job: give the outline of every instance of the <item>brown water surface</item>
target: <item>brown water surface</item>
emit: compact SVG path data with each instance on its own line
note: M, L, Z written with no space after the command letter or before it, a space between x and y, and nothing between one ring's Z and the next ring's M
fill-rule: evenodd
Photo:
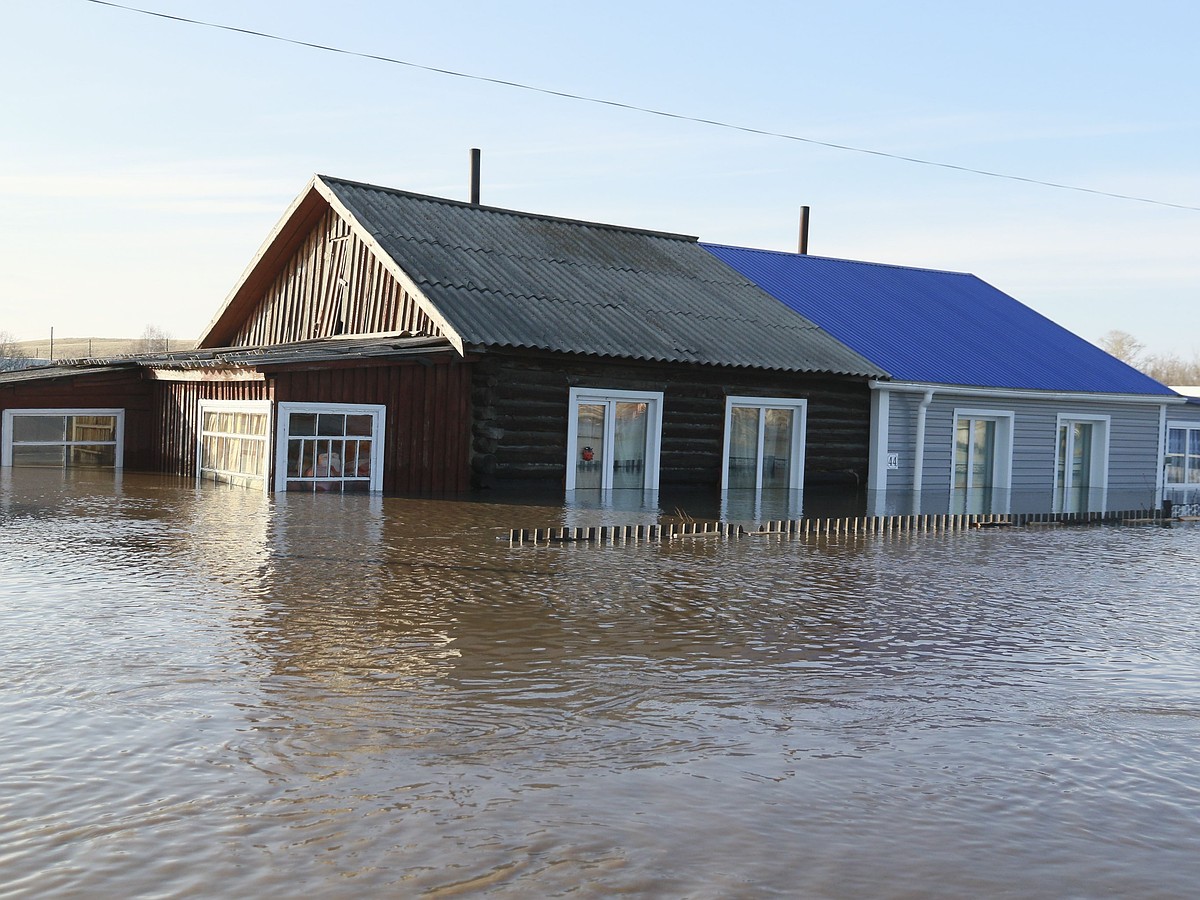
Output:
M554 507L324 495L265 500L259 495L155 478L0 469L0 897L454 897L1195 897L1200 878L1200 531L1193 526L1044 528L812 540L702 539L657 545L509 547L507 529L567 523L580 514Z

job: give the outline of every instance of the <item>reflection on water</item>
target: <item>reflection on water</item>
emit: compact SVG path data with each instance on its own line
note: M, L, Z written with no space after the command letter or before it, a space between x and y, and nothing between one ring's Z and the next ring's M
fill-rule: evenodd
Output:
M507 528L586 516L586 508L424 501L354 495L263 496L164 478L18 470L0 474L0 896L418 896L1191 897L1199 880L1200 596L1195 527L1030 529L789 541L769 538L612 547L508 547Z

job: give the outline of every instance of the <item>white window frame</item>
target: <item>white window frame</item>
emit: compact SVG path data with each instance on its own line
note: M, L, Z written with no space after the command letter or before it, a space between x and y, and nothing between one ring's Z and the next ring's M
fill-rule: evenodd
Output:
M950 512L954 511L959 490L955 483L956 453L957 434L960 420L988 420L996 423L995 436L995 457L992 476L992 513L1007 512L1012 486L1015 411L974 408L954 408L950 439L949 474ZM970 497L971 491L982 489L967 487L965 496ZM969 474L971 467L969 459L967 469Z
M1053 471L1053 512L1063 512L1057 479L1061 461L1058 434L1064 425L1081 423L1093 425L1093 449L1089 477L1089 487L1087 511L1105 511L1107 503L1111 415L1085 413L1058 413L1054 437L1055 459ZM1073 440L1073 434L1068 431L1068 446ZM1095 497L1099 497L1099 508L1091 499Z
M1169 481L1169 472L1166 467L1166 458L1172 455L1169 450L1170 444L1170 430L1181 430L1185 431L1184 444L1184 471L1186 480L1188 453L1190 445L1190 431L1200 431L1200 422L1188 421L1168 421L1163 457L1163 480L1164 488L1177 493L1184 489L1200 490L1200 483L1182 481L1184 482Z
M198 408L198 422L196 436L196 480L198 485L202 480L203 471L211 471L231 475L243 475L247 473L233 473L220 470L202 470L203 459L202 444L204 434L212 433L204 430L205 413L210 411L227 412L242 412L267 415L267 426L265 436L241 435L227 435L243 439L264 441L265 446L263 456L264 470L261 474L264 494L271 490L271 442L273 431L273 404L268 400L263 401L225 400L200 400Z
M794 411L791 456L789 470L789 490L799 490L803 489L806 435L807 399L728 396L726 400L722 457L721 491L728 491L732 412L735 407L759 409L756 474L756 491L762 491L762 476L765 417L760 412L769 409L788 409Z
M288 424L293 413L333 413L347 415L372 415L372 464L368 490L373 493L383 491L383 471L386 406L381 404L360 404L346 403L286 401L277 404L275 469L274 490L283 494L287 491L288 473Z
M579 405L607 403L605 422L605 445L602 451L601 460L613 461L615 403L620 402L647 402L647 430L645 456L645 491L657 491L659 486L663 393L655 392L572 387L569 391L565 487L568 492L576 489L576 467L575 452L578 436ZM612 491L613 471L610 463L602 472L601 491Z
M7 409L3 411L2 430L3 437L0 443L0 466L11 467L13 452L13 420L18 417L29 416L112 416L116 417L115 440L111 442L86 441L82 442L61 441L49 442L33 442L36 446L63 446L109 444L115 444L114 461L114 470L123 469L123 458L125 423L125 410L121 408L27 408L25 409Z

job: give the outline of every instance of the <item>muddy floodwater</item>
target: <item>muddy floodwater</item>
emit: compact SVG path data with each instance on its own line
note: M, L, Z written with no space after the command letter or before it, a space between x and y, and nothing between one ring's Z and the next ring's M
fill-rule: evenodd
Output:
M1192 525L1053 527L821 538L697 539L631 546L508 546L508 528L561 525L580 513L549 506L327 495L279 498L149 476L104 475L0 469L0 897L239 897L1190 898L1200 894L1200 528Z

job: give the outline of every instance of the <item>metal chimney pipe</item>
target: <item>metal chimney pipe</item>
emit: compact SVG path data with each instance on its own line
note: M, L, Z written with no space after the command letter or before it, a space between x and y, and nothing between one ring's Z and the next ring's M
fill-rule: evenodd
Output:
M475 205L480 205L480 172L481 150L477 148L473 148L470 152L470 204Z
M810 206L802 206L801 209L798 253L801 255L807 255L808 251L809 225Z

